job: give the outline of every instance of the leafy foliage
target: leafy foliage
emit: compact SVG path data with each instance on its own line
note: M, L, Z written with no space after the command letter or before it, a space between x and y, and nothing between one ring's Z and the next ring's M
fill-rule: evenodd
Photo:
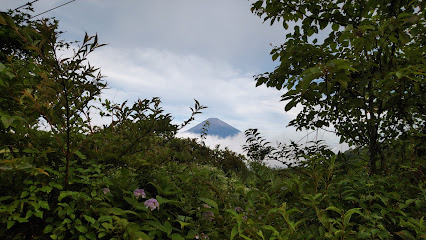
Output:
M252 5L252 11L266 20L282 23L284 28L294 25L292 33L287 34L285 43L271 51L272 60L280 60L280 65L271 73L260 74L256 77L257 85L265 84L269 87L286 90L282 97L282 101L288 101L284 110L288 111L300 103L303 107L297 118L289 122L291 126L310 129L334 127L341 140L360 147L368 147L370 154L370 166L372 173L376 173L376 163L380 160L381 150L387 146L391 140L413 130L422 132L424 128L425 110L425 48L424 44L425 20L424 13L425 5L424 1L338 1L328 2L312 0L302 2L296 1L266 1L260 0ZM318 39L327 34L323 41Z
M335 155L320 140L304 146L293 142L272 147L255 128L246 131L247 141L245 148L249 159L228 150L211 149L193 139L176 139L176 132L191 121L205 107L196 101L189 119L179 126L171 123L172 117L162 111L160 98L139 100L131 105L126 102L119 104L101 100L100 115L112 121L104 126L92 126L90 114L94 104L105 85L98 70L86 62L86 56L100 46L96 36L86 36L70 57L61 59L56 56L58 48L67 48L73 46L58 39L57 22L46 20L34 22L27 26L16 25L14 17L1 13L0 23L16 33L17 42L21 42L26 55L2 58L0 65L0 90L11 94L1 98L0 120L1 141L0 152L0 239L7 239L226 239L426 239L425 211L426 199L424 159L425 151L424 132L406 132L389 143L389 148L383 149L382 157L388 162L387 175L369 175L367 167L369 162L368 149L360 148ZM264 164L270 159L278 160L289 165L284 169L269 168ZM11 44L9 53L18 51L16 45Z

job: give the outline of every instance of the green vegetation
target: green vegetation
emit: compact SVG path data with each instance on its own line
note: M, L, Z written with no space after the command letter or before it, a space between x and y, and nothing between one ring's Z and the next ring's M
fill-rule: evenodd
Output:
M291 23L296 22L293 31L286 36L286 42L281 46L274 48L271 53L273 60L280 59L280 64L274 72L257 75L257 85L265 84L278 89L287 89L281 100L290 100L284 109L289 110L299 104L303 106L302 110L290 124L300 129L314 129L332 126L343 141L361 147L368 147L371 173L379 173L376 166L380 160L383 172L388 164L381 157L383 149L398 136L424 130L425 106L426 102L425 69L426 64L425 53L425 3L421 1L342 1L327 1L311 0L302 2L296 1L259 1L253 4L252 11L266 20L270 19L272 24L281 20L286 30ZM325 38L323 41L316 38L318 33Z
M58 22L51 20L29 21L28 16L17 13L0 13L0 36L8 41L2 42L0 60L0 193L0 239L260 239L426 239L425 138L424 122L425 60L423 2L397 2L335 3L311 1L302 4L274 1L259 1L253 4L253 11L274 21L282 18L285 28L291 20L302 20L302 34L296 26L283 46L272 51L273 60L280 58L282 64L272 73L258 76L257 81L279 89L288 88L282 99L289 100L287 110L299 103L305 108L291 124L300 128L319 128L333 124L341 138L358 146L344 153L335 154L319 141L302 146L293 142L272 147L255 129L247 130L247 158L227 150L210 149L195 140L176 138L176 132L188 123L205 108L196 101L189 119L179 126L172 124L170 115L163 112L159 98L139 100L132 104L103 101L98 97L106 85L99 70L87 63L87 56L101 46L96 36L86 36L69 57L59 57L57 53L74 45L59 40ZM105 126L93 126L90 116L100 100L103 106L97 108L100 115L112 121ZM319 45L308 37L331 24L329 38ZM289 164L287 169L275 169L265 166L269 158Z

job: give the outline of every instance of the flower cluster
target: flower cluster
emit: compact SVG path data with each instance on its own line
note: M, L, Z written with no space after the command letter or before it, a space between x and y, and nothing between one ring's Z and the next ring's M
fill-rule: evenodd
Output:
M150 208L151 211L155 210L156 208L159 209L159 204L157 200L153 198L146 200L144 204L144 205L146 208Z
M144 189L135 189L133 192L134 195L137 199L141 197L144 198L146 197L146 195L144 191Z
M103 188L103 192L105 195L110 192L110 189L108 188Z
M236 207L233 209L237 212L241 212L244 210L240 207Z
M207 211L203 213L202 214L203 218L208 221L212 221L214 218L214 213L211 211Z
M150 198L152 199L149 199L144 202L144 206L152 211L156 209L159 209L159 202L154 198ZM146 198L146 194L144 191L144 189L136 189L133 191L133 195L137 198L136 199L142 198ZM110 192L110 189L108 188L103 188L102 190L105 195Z
M195 235L195 239L210 239L208 236L203 233L200 234L202 235Z
M248 217L247 216L246 214L248 213L244 212L243 213L244 209L240 207L235 207L234 210L238 213L242 212L242 213L245 215L241 218L246 221Z
M202 213L202 216L205 220L210 221L214 220L214 213L211 211L206 211ZM207 204L203 204L203 208L212 208L211 206Z

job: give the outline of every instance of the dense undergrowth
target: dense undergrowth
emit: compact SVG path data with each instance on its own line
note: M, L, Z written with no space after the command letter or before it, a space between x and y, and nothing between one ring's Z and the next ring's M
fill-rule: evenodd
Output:
M1 110L0 189L0 239L270 239L426 239L425 208L425 145L423 133L411 133L394 141L382 155L388 164L376 174L370 174L368 154L362 149L336 154L317 142L305 147L293 144L275 152L249 140L247 144L248 158L226 150L210 149L196 140L175 138L176 132L202 110L203 106L196 102L192 116L181 126L172 125L170 115L163 113L159 99L139 100L132 105L104 102L99 115L112 119L110 124L103 126L92 126L90 113L104 85L98 70L85 63L87 55L98 47L97 37L86 36L70 58L59 58L55 55L58 49L71 46L58 40L57 21L26 22L18 16L12 18L3 12L0 19L2 34L14 40L13 51L1 56L0 73ZM293 161L287 169L276 169L265 166L265 161L272 156Z

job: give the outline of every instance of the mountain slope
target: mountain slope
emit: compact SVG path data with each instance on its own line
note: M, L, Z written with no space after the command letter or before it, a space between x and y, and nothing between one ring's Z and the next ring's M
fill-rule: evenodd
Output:
M217 118L209 118L201 123L186 131L192 133L197 134L201 134L203 127L206 123L207 122L209 122L209 126L206 125L207 133L207 135L214 135L219 137L224 138L238 134L240 131L237 129Z

